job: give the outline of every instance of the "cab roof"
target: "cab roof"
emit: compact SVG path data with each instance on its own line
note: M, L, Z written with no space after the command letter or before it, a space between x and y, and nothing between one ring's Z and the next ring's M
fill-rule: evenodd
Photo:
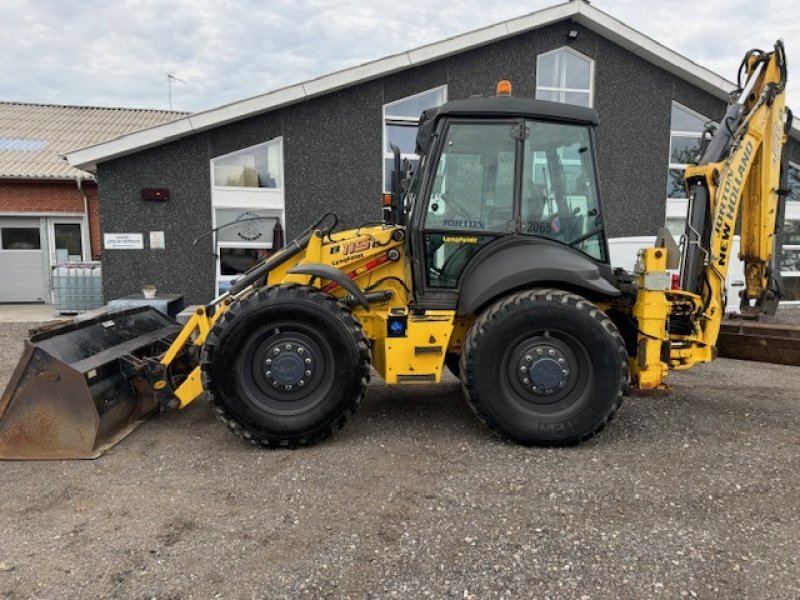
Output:
M599 123L598 116L595 110L581 106L522 97L510 96L494 96L490 97L476 97L448 102L435 109L425 110L425 119L438 119L445 116L464 117L524 117L573 122L595 125Z
M443 117L468 118L527 118L590 125L594 126L599 123L598 116L595 110L575 105L534 99L525 97L505 96L494 96L492 97L476 97L448 102L438 107L427 109L422 113L416 139L416 154L421 155L427 154L437 122Z

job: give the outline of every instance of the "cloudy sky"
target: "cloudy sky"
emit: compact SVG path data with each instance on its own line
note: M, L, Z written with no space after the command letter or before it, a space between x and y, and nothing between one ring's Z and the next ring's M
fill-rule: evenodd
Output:
M167 72L184 81L173 84L172 103L175 110L203 110L488 25L555 4L556 0L485 1L477 0L339 0L0 0L0 100L85 105L168 108ZM770 48L776 37L786 40L790 75L789 103L797 107L800 94L800 20L790 0L665 0L653 3L640 0L592 0L594 6L731 80L745 51L752 47Z

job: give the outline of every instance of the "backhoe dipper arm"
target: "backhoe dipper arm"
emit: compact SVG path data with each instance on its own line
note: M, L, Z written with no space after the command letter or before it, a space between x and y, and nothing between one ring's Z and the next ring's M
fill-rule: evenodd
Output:
M681 267L681 286L683 290L700 296L702 311L698 314L700 339L710 347L716 344L724 311L725 280L730 263L737 217L741 208L741 258L745 261L746 287L742 301L743 309L752 311L765 310L776 293L771 266L777 218L780 213L782 149L791 123L791 115L785 106L786 64L783 42L777 41L773 52L750 51L745 57L740 71L745 74L745 84L733 97L722 122L697 164L686 168L685 177L690 203Z

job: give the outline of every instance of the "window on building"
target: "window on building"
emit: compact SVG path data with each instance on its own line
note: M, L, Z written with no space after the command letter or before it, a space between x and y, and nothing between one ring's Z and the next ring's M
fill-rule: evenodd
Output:
M786 215L781 234L782 251L780 257L780 266L783 278L784 288L784 301L800 303L800 166L793 163L789 163L788 181L791 192L787 198Z
M212 238L214 253L217 257L216 266L216 285L219 294L228 290L235 279L248 269L273 251L273 234L276 222L284 220L284 194L282 137L212 159L211 164L211 174L214 185L212 189L212 222L216 229Z
M0 236L1 248L4 250L41 250L40 229L32 227L4 227L0 229Z
M693 112L673 102L671 116L670 148L667 184L667 198L686 199L686 191L683 184L683 174L687 165L695 160L698 155L705 124L711 120Z
M281 144L275 141L255 146L214 159L213 173L215 186L224 187L270 188L282 188L281 173Z
M666 226L670 231L675 239L679 241L684 232L688 209L688 200L683 181L684 170L689 163L694 161L700 149L701 140L705 126L709 119L673 101L671 113L670 147L669 152L666 191L667 200L666 205Z
M218 230L216 235L218 262L218 285L220 293L228 290L232 281L258 262L271 254L273 246L273 234L276 221L280 218L280 211L252 209L248 210L234 209L215 209L214 221Z
M383 138L384 176L384 192L390 192L393 167L393 153L390 146L391 142L400 148L402 158L407 159L416 165L419 157L415 152L415 144L420 115L425 109L438 106L446 102L447 86L440 86L384 105L383 110L384 133Z
M589 107L593 106L593 83L594 77L593 70L594 64L593 60L568 47L563 47L556 50L542 54L537 57L536 91L536 99L553 101Z

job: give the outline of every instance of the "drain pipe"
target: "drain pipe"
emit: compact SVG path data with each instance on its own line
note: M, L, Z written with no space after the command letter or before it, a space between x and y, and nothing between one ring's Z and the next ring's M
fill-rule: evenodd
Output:
M82 179L76 175L75 179L77 187L83 198L83 205L88 237L88 254L90 261L94 258L92 250L92 233L91 226L88 203L88 198L82 186Z

